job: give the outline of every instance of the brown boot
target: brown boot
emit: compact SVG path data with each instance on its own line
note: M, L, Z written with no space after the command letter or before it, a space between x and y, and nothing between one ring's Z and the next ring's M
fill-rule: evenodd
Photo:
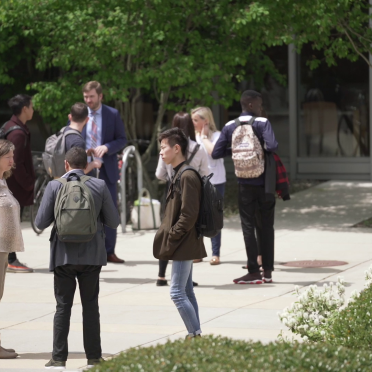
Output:
M4 349L5 348L0 347L0 359L13 359L17 357L18 355L17 353L13 352L9 352Z

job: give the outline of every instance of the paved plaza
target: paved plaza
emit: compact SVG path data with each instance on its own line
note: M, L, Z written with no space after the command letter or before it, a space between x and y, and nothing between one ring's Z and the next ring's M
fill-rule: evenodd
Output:
M363 289L364 272L372 263L372 230L350 227L356 223L372 216L372 183L359 182L331 181L295 194L289 202L278 201L276 213L275 270L272 283L259 285L235 285L232 280L245 274L242 266L246 264L246 255L238 216L227 219L222 235L221 266L210 266L208 259L194 265L194 280L200 284L195 290L199 305L203 334L221 335L239 339L267 342L274 341L282 328L276 313L294 301L293 290L295 285L304 286L337 280L341 275L347 283L347 295L354 289ZM105 357L113 355L132 347L152 345L185 337L186 331L182 321L169 296L169 287L155 287L159 264L152 254L153 231L122 234L119 227L116 254L127 261L124 265L110 264L103 268L101 276L100 304L102 348ZM0 305L0 322L1 342L4 347L16 349L20 356L14 360L0 360L0 371L43 371L45 363L51 358L53 318L55 307L53 288L53 274L48 271L49 253L49 230L37 237L28 223L22 223L26 252L18 254L19 259L35 269L33 274L7 274L4 295ZM69 340L69 357L66 370L77 371L86 365L83 343L80 297L77 291L72 312ZM345 260L348 265L322 268L298 268L283 266L286 261L315 260ZM210 239L205 239L207 253L211 253ZM169 266L167 278L171 277Z

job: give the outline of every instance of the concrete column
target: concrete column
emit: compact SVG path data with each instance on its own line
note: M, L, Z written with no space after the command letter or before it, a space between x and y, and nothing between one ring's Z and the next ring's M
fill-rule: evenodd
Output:
M372 69L370 66L369 69L369 137L370 157L370 178L372 182L372 132L371 128L372 120ZM369 14L372 15L372 0L369 0L370 7L369 10ZM370 52L369 55L369 61L372 65L372 56ZM369 27L372 28L372 20L370 19L369 23Z
M291 179L296 179L297 173L297 148L298 140L297 136L298 116L297 89L297 56L294 44L290 44L288 47L288 79L289 101L289 145L290 165L289 170Z

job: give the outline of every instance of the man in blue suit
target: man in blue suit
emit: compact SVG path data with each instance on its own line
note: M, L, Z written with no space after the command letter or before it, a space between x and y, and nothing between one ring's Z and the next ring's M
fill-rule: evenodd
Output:
M96 81L90 81L84 85L83 90L84 100L88 107L89 113L89 121L82 131L82 135L86 142L87 153L95 159L102 163L99 173L99 178L104 180L109 190L115 205L117 206L117 182L119 178L119 174L117 158L117 153L125 147L127 141L123 122L117 110L101 103L103 97L101 84ZM105 243L107 254L107 261L115 263L124 263L124 260L117 257L115 253L116 238L117 230L105 226L105 232L106 236Z

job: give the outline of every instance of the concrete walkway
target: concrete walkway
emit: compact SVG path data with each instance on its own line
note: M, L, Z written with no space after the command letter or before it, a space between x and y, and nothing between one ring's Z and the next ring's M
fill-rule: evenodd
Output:
M238 216L228 219L223 232L221 266L210 266L208 260L194 265L194 280L199 283L196 292L204 334L217 334L234 338L267 342L275 340L282 327L276 314L294 301L293 290L295 285L305 286L314 283L336 281L338 276L343 276L348 283L347 294L356 289L362 289L364 282L364 272L372 263L372 235L369 229L351 228L354 224L372 216L372 183L350 182L328 182L294 195L289 202L278 201L276 215L276 270L273 276L274 283L259 285L235 285L231 280L244 274L242 267L247 260ZM180 317L169 296L169 287L155 287L159 263L152 257L152 245L154 231L136 233L118 234L117 255L126 259L125 265L110 264L102 269L100 300L102 346L105 356L113 355L130 347L151 345L185 337L186 331ZM43 371L45 363L51 358L53 317L55 306L53 291L53 275L48 272L49 248L48 231L37 237L27 223L22 225L27 252L19 254L19 259L36 269L34 274L7 274L4 296L0 304L0 320L1 342L4 347L14 348L21 356L15 360L0 360L0 371ZM72 313L69 346L68 370L77 370L86 364L83 345L80 298L77 293ZM310 259L347 261L348 265L316 269L287 267L280 264L289 261ZM211 252L210 241L206 240L207 252Z

